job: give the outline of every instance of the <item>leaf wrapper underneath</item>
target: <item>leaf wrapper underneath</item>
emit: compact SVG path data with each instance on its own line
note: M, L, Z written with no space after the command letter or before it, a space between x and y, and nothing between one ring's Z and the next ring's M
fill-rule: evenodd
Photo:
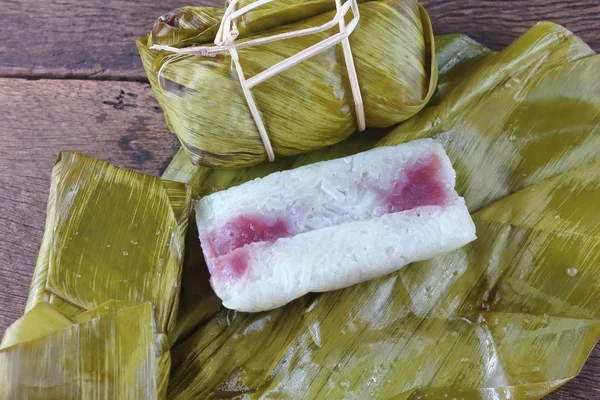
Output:
M382 398L415 399L425 394L473 399L513 398L538 399L576 375L600 334L598 273L600 222L594 208L600 195L600 84L596 78L600 70L600 59L578 38L558 25L541 22L500 53L490 52L463 36L438 37L439 90L424 110L389 133L356 136L336 146L301 156L243 170L211 170L190 165L179 154L164 175L190 183L196 198L278 170L362 151L377 145L390 145L429 136L443 143L457 171L457 188L474 214L479 239L456 252L403 269L395 274L338 291L306 296L280 309L258 314L245 314L222 309L207 320L206 314L195 322L202 322L189 337L181 339L172 352L173 366L169 392L172 399L249 397L302 398ZM196 297L196 307L208 313L216 311L206 298ZM198 268L199 260L187 259L185 268Z
M151 305L146 303L65 328L35 340L17 344L0 351L0 394L3 399L45 398L43 399L82 399L125 398L156 399L156 362L153 343L153 318Z
M0 349L12 346L16 344L33 340L43 337L62 328L65 328L73 324L73 321L68 318L50 305L45 303L41 303L12 324L8 328L5 333L0 344Z

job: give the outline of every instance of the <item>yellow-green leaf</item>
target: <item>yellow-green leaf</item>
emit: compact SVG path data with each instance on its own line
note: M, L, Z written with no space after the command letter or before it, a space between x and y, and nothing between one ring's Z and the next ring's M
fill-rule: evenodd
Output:
M77 153L63 152L53 170L45 232L31 286L27 307L28 312L48 304L79 324L119 312L142 302L152 302L156 325L152 324L151 329L155 336L154 350L157 358L158 398L165 398L170 368L170 341L168 334L174 329L178 307L185 234L190 210L191 191L188 185L124 170Z
M62 314L49 304L41 303L12 324L7 328L0 344L0 349L12 346L13 345L33 340L47 335L55 331L73 324L73 321Z
M157 396L158 399L166 399L171 366L170 343L168 336L163 333L154 333L154 350L156 357ZM75 319L76 323L80 323L104 316L116 313L128 308L139 305L132 301L114 300L110 300L86 312L79 314Z
M229 167L255 165L267 159L266 151L236 75L231 70L231 55L226 51L213 57L180 56L150 48L159 39L154 31L146 38L136 41L143 64L155 94L165 113L168 126L178 137L191 160L196 164ZM427 12L414 0L379 0L360 3L360 23L349 38L365 111L366 125L372 127L388 127L408 119L424 107L435 90L438 75L432 29ZM355 105L350 88L341 45L336 45L251 88L275 153L279 157L294 155L340 142L356 131ZM334 3L312 2L299 13L299 1L289 1L284 4L272 5L247 15L240 27L238 42L322 25L334 18ZM287 40L272 42L238 50L240 63L247 79L309 47L337 33L337 28ZM200 23L214 19L214 8L185 8L161 18L173 24L168 34L160 40L179 47L210 44L217 27L216 22ZM168 62L162 70L160 82L157 73Z
M156 399L156 361L153 342L153 318L151 305L147 303L62 329L43 337L0 350L0 394L3 399L19 400L28 398L65 400L76 399L101 399L108 398L131 399Z
M96 318L106 315L113 314L127 308L134 307L140 303L134 301L120 300L109 300L87 311L80 313L72 319L77 323L81 323Z
M395 274L335 292L308 295L280 309L254 315L221 309L172 350L173 364L169 396L174 399L251 397L300 398L382 398L415 399L424 395L473 399L500 398L538 399L576 375L600 335L598 272L600 224L594 208L600 195L600 82L595 78L600 72L600 60L582 41L560 26L541 22L500 53L488 52L462 36L438 38L440 86L429 107L381 138L358 135L336 146L289 160L238 171L210 170L187 165L178 157L165 175L178 175L191 184L197 197L278 170L360 151L376 145L395 144L423 137L433 137L442 142L457 169L457 190L464 195L477 227L478 239L466 247L436 259L411 265ZM211 307L199 300L197 307Z
M525 399L537 398L576 375L600 334L600 291L597 266L600 261L600 218L592 210L592 201L580 211L570 199L574 194L585 201L600 197L600 162L589 164L524 189L484 208L473 216L477 227L478 239L468 246L436 259L415 264L395 274L340 291L308 296L278 310L256 314L247 314L223 310L175 349L171 391L171 398L233 397L243 394L286 397L333 398L392 396L407 393L455 393L465 391L474 399L486 392L518 396Z
M174 325L181 277L181 265L184 248L183 239L188 220L191 191L185 185L121 169L77 153L63 152L54 169L48 210L47 225L33 281L28 308L43 302L50 302L71 317L111 300L138 302L150 301L154 305L158 332L166 333Z
M475 211L494 200L544 179L598 159L600 144L600 108L598 96L600 85L596 77L600 68L600 60L583 41L562 27L551 23L539 23L501 52L489 55L440 100L387 135L378 145L392 145L424 137L434 137L443 144L457 172L457 191L464 196L471 211Z

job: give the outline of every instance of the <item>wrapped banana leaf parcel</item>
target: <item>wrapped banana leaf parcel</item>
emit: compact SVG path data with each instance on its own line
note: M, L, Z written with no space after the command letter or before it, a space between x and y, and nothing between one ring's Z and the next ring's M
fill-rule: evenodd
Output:
M160 17L147 37L137 41L137 46L154 92L165 114L167 125L177 136L193 163L209 166L238 167L256 164L276 156L291 156L339 142L365 127L389 127L409 118L423 108L435 90L437 78L432 28L426 11L414 0L345 1L343 5L332 0L295 0L264 2L232 0L226 10L207 7L183 7Z
M48 399L115 398L149 399L165 398L171 362L170 351L171 334L174 330L179 300L185 234L191 207L191 191L188 185L122 169L81 154L66 151L61 153L53 170L47 212L46 226L24 316L7 330L0 347L0 399L44 398Z
M194 197L203 197L279 171L429 137L441 143L457 172L456 190L464 196L477 229L477 239L463 248L428 261L417 263L384 277L328 293L310 294L274 310L249 314L221 308L207 284L201 292L197 283L184 280L178 332L183 332L172 351L173 363L169 387L170 399L264 398L337 399L387 398L402 399L539 399L577 375L600 335L600 222L597 210L600 188L600 59L585 43L566 29L551 23L539 23L501 52L492 52L460 34L436 38L439 86L429 104L422 111L389 133L380 132L358 135L325 149L244 169L212 169L192 165L182 149L163 176L191 184ZM204 261L199 251L187 254L183 270L197 270ZM201 247L197 240L188 243L188 250ZM208 276L205 266L197 275Z

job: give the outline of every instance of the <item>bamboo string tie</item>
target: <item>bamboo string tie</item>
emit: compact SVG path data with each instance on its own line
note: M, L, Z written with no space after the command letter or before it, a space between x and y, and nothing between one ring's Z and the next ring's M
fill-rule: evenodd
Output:
M229 52L237 73L238 78L244 95L266 151L269 161L274 161L275 156L270 140L251 91L253 87L278 74L342 42L343 52L349 80L355 105L357 124L359 131L363 131L366 127L363 102L348 36L355 30L360 18L357 0L347 0L342 5L342 0L335 0L336 6L336 12L332 20L320 26L288 32L251 40L241 43L235 42L239 35L236 20L251 10L276 0L258 0L237 10L236 7L239 0L230 0L222 19L214 41L214 46L193 46L185 48L178 48L166 45L152 45L151 49L171 52L159 70L158 75L159 83L167 65L181 57L190 55L194 56L213 57L218 53ZM250 78L245 78L239 59L238 50L273 42L318 33L331 29L335 26L339 26L339 32L281 61ZM352 11L353 18L346 25L345 16Z

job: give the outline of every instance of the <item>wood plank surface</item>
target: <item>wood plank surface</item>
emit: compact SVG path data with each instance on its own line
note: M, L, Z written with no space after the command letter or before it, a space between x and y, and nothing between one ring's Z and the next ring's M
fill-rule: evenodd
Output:
M102 159L119 166L155 175L160 174L180 146L175 137L167 131L161 111L148 84L133 82L101 82L97 81L0 79L0 114L2 118L0 135L0 337L9 324L22 314L44 227L46 206L52 168L60 150L74 150Z
M0 15L0 77L17 77L99 79L146 80L135 45L135 40L147 34L157 17L177 7L192 4L222 4L223 0L205 0L198 2L192 2L188 0L88 0L84 1L72 0L1 0L2 8Z
M458 33L464 33L483 44L495 50L501 49L523 33L538 21L551 21L561 24L581 37L596 52L600 51L600 0L420 0L429 13L436 34Z
M593 400L600 399L600 343L597 343L591 354L579 375L556 391L545 397L545 400L573 400L577 399L584 400Z
M145 35L157 17L174 8L189 4L221 6L224 0L174 0L152 1L98 0L76 1L2 0L3 9L0 15L0 77L13 77L119 79L145 81L145 76L134 43L137 38ZM436 33L464 33L494 49L502 48L540 20L550 20L564 25L582 37L596 51L600 51L600 1L596 0L422 0L429 13Z
M174 136L167 132L162 115L148 85L134 43L135 39L146 34L157 17L174 8L185 5L221 5L224 0L165 0L161 1L143 0L1 0L0 25L0 114L2 118L0 125L0 283L0 335L22 313L43 230L51 169L60 150L67 149L79 151L123 167L157 175L161 173L179 146ZM600 51L600 0L423 0L437 34L461 32L494 49L501 49L539 20L549 20L562 24L580 36L596 51ZM577 399L600 399L600 346L597 345L579 376L547 398L556 400Z

